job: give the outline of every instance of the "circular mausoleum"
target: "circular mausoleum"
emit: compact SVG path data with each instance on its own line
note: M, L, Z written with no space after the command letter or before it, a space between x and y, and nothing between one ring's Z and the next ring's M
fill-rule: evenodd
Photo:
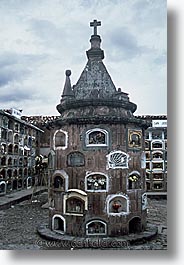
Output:
M51 140L51 150L49 157L49 229L59 234L80 237L116 237L144 231L146 227L146 214L147 200L145 190L145 165L144 142L144 132L147 127L146 123L142 120L137 119L133 114L137 108L136 104L129 101L128 94L116 88L102 60L104 59L104 52L100 47L101 39L97 32L98 21L91 23L94 28L94 34L90 37L91 47L87 52L88 61L76 85L71 86L70 78L71 74L70 70L66 70L66 79L61 100L57 108L61 117L50 124Z

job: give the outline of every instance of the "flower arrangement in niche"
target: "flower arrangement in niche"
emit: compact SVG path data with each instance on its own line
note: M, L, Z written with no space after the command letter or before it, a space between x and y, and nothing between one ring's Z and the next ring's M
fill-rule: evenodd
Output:
M133 182L139 181L137 180L139 179L138 176L134 175L132 175L129 177L129 181L130 180Z

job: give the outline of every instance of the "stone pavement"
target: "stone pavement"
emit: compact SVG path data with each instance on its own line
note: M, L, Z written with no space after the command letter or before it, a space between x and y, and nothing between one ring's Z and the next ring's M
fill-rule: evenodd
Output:
M7 194L3 196L0 196L0 210L3 210L8 208L12 206L13 205L28 199L31 198L33 194L33 189L34 191L34 196L42 192L47 191L47 187L43 186L38 186L36 189L36 191L34 187L29 189L25 189Z

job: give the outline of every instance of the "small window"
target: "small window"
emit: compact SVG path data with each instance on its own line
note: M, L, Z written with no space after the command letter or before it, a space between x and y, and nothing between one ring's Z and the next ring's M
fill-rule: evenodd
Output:
M153 154L152 155L154 160L159 160L163 159L163 153L161 152L153 152Z
M7 177L10 178L12 177L12 171L13 170L9 169L7 171Z
M163 188L163 183L154 183L153 186L154 190L162 190Z
M161 173L153 173L153 180L163 180L163 174Z
M1 131L1 136L2 140L7 140L8 135L7 130L2 128Z
M1 166L5 166L6 164L6 156L3 156L1 159Z
M18 154L19 149L17 144L16 146L15 144L14 149L14 154Z
M103 175L105 174L96 173L92 173L94 174L87 175L86 178L86 190L89 191L96 192L94 191L98 192L103 191L107 191L107 176Z
M146 168L147 170L151 170L150 166L150 162L146 161Z
M6 177L6 171L3 167L3 169L0 169L0 178L1 178L5 179Z
M153 131L152 134L152 139L162 139L162 131Z
M163 145L161 141L155 141L153 142L152 143L152 149L162 149L163 147Z
M13 133L14 132L10 131L8 133L8 140L9 142L13 142ZM18 135L17 135L14 140L15 143L18 143Z
M2 127L7 128L8 128L8 118L4 116L2 119Z
M107 131L102 129L96 128L97 129L88 130L86 133L86 146L107 146L108 144L109 139L108 138L108 133Z
M93 220L86 224L86 234L89 235L105 235L107 234L107 230L106 232L107 228L105 227L107 227L106 223L98 220Z
M163 162L152 162L152 170L163 170Z
M13 146L14 145L10 144L8 146L8 154L13 154Z
M0 152L1 154L5 154L6 152L6 148L7 150L6 144L1 144L1 148Z
M128 160L129 156L125 153L121 151L114 151L110 152L107 156L107 164L108 168L114 168L112 169L121 168L128 168Z
M68 136L67 132L66 132L62 130L59 130L55 132L54 137L54 147L55 149L59 148L63 149L63 150L67 148L68 140Z

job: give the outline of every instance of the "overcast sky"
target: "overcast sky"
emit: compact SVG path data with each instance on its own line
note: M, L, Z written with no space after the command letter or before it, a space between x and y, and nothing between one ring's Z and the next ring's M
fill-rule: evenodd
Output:
M128 93L131 101L137 104L137 110L135 114L167 114L167 89L166 68L167 60L166 53L167 11L166 0L48 0L0 0L0 109L7 109L13 107L23 110L23 115L59 115L55 106L59 103L65 79L65 70L70 68L72 72L71 79L72 86L76 83L87 61L86 52L90 47L89 40L93 30L89 26L90 21L97 19L101 21L102 26L98 28L98 33L102 39L102 48L105 53L104 63L116 87L121 87L124 92Z

